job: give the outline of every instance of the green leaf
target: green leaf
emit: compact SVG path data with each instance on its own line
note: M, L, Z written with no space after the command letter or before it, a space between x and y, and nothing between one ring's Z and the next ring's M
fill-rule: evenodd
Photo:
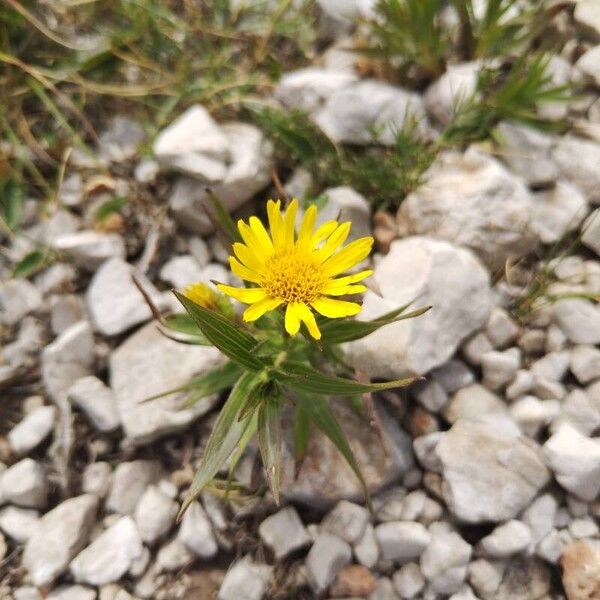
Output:
M16 277L26 278L36 273L48 265L50 261L49 253L44 250L37 249L29 253L16 264L13 269L13 276Z
M177 314L172 314L165 317L161 320L161 324L172 331L185 334L192 336L205 337L198 325L190 315L186 313L181 313Z
M209 372L191 381L188 385L194 385L190 389L191 393L184 403L183 408L190 408L197 402L203 398L222 391L234 385L241 375L242 371L238 365L232 362L229 362L224 365Z
M338 423L326 400L318 397L311 397L299 396L299 402L302 402L311 419L319 428L332 442L343 456L363 486L367 503L371 511L371 503L370 494L365 480L351 448L344 433Z
M277 380L293 389L313 393L327 395L343 395L350 396L363 393L408 386L419 378L414 377L380 383L362 383L321 372L304 363L293 361L287 361L282 364L280 368L274 371L274 376Z
M214 218L217 224L225 234L229 240L231 244L238 241L241 241L240 235L236 226L229 213L220 199L210 188L206 188L206 192L213 210L215 214ZM212 213L210 216L213 217Z
M24 192L22 186L18 184L15 180L9 178L5 183L1 191L2 195L1 200L4 220L9 229L14 230L20 223L22 215L24 198Z
M304 459L308 445L310 433L310 415L304 403L300 401L296 403L293 428L294 454L296 476Z
M168 396L174 394L189 391L195 392L195 394L203 393L196 401L206 396L223 390L233 385L237 380L242 372L241 368L235 363L229 362L224 365L192 379L185 384L168 390L142 400L142 402L147 402ZM188 408L188 400L183 408Z
M281 404L278 398L267 398L261 405L258 412L258 434L259 446L265 470L267 477L267 481L272 493L276 504L279 505L280 501L281 466L282 429L280 416Z
M249 394L246 400L239 413L238 420L243 420L249 415L255 413L265 398L264 385L260 385L255 388L251 394Z
M245 420L246 426L238 444L235 450L230 457L228 469L228 481L231 482L236 468L254 434L256 433L258 425L258 411L255 411ZM238 421L239 420L239 413L238 416Z
M372 333L382 327L389 324L403 320L417 317L430 310L431 306L426 306L406 314L402 314L409 305L406 305L370 321L361 321L350 319L334 319L326 321L320 327L324 343L333 343L337 344L360 339Z
M179 517L198 496L206 485L212 480L238 445L247 427L247 419L243 421L238 420L238 414L246 398L261 381L261 374L251 372L242 374L232 390L230 395L221 410L207 443L202 462L195 476L187 496L180 510Z
M265 367L266 363L256 356L254 352L257 342L255 338L229 320L217 313L200 306L190 300L181 293L174 291L176 296L210 342L232 360L253 371L257 371Z
M109 216L118 211L130 201L125 197L117 196L110 199L101 204L96 210L94 214L94 219L97 223L101 223L105 221Z

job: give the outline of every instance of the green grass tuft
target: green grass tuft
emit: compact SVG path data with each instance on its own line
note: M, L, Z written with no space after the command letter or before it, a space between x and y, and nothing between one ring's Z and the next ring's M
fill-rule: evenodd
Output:
M394 145L388 147L374 146L335 146L310 119L307 114L297 111L288 112L277 109L262 109L254 112L255 120L275 143L277 163L289 171L296 166L302 166L310 172L314 179L314 194L321 192L323 188L341 185L349 185L368 199L374 209L396 208L405 197L421 183L424 171L431 165L437 150L429 143L422 141L418 136L416 122L407 120L402 129L397 131Z

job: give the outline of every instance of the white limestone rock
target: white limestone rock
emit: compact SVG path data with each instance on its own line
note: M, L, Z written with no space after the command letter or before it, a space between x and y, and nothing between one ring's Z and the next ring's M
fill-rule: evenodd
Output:
M532 229L531 217L533 206L532 196L522 181L513 175L498 161L473 147L465 153L447 152L440 155L425 175L423 184L406 197L402 203L397 215L400 232L405 235L426 235L446 240L470 248L493 270L501 269L509 257L520 257L530 252L536 245L536 236Z
M328 509L341 499L364 502L364 491L360 482L341 454L325 435L313 428L310 437L306 454L298 475L294 478L294 459L291 444L283 444L282 492L291 501L315 508ZM345 399L335 399L330 404L336 419L343 424L344 431L366 482L372 493L396 481L413 466L413 457L409 438L380 402L375 401L375 408L381 424L383 441L373 429L367 426L363 416L356 413ZM283 439L292 440L291 435Z
M41 359L42 378L45 387L53 401L59 405L65 402L68 390L74 382L83 377L90 375L95 362L95 348L93 335L90 325L87 321L79 321L60 334L53 342L44 348Z
M131 517L125 516L118 520L75 557L70 564L70 572L76 582L97 586L118 581L132 566L142 556L144 547L135 523Z
M224 133L205 108L197 104L191 106L172 123L160 132L153 143L153 150L156 157L161 164L209 182L217 181L223 178L226 172L226 163L230 155L229 143Z
M479 547L484 554L493 558L504 558L524 551L530 544L532 540L532 536L530 528L520 521L513 519L496 527L492 532L480 540Z
M30 458L25 458L10 467L0 474L0 498L5 501L26 508L45 508L48 499L49 487L46 471L42 465Z
M70 561L81 549L86 543L95 520L99 500L93 495L85 494L80 496L66 500L41 518L26 544L23 556L23 563L26 568L33 583L38 586L45 586L50 584L67 570Z
M178 535L178 537L186 546L191 551L197 556L204 559L209 559L215 556L218 551L218 547L210 521L204 509L200 503L196 501L189 506L184 514Z
M417 124L417 133L425 137L429 132L429 126L421 97L417 94L389 84L373 80L363 80L333 92L327 99L322 107L313 114L314 121L334 143L367 144L378 142L384 145L392 145L396 138L396 132L404 126L406 120L414 119Z
M457 592L466 578L468 565L471 557L472 549L468 543L446 523L438 522L431 525L429 529L431 539L421 556L420 561L421 571L430 584L431 589L435 592L446 594Z
M120 418L114 394L111 389L95 376L89 376L77 380L68 390L68 399L77 407L84 412L88 419L97 430L101 432L110 432L116 430L120 425Z
M584 245L594 251L600 257L600 208L592 212L586 220L582 228L582 235L581 240Z
M506 434L489 425L459 419L441 438L435 447L435 453L441 463L443 481L442 492L448 508L461 521L471 523L503 521L514 517L527 506L549 479L549 473L541 458L541 453L535 443Z
M308 67L302 69L286 73L281 78L276 86L274 94L276 99L289 109L296 109L311 112L321 107L331 95L357 81L358 77L354 74L343 71L333 71L316 67Z
M24 544L34 533L37 529L40 517L39 511L33 509L29 509L12 506L8 506L0 510L0 529L7 536L19 544Z
M587 215L588 205L583 195L576 186L570 183L559 181L555 187L549 190L534 193L532 220L531 227L543 244L553 244L564 238L568 233L576 230Z
M581 138L570 135L566 135L558 140L552 155L553 159L558 165L562 173L563 177L575 184L591 203L600 204L600 172L597 167L600 157L600 142Z
M50 592L50 593L46 598L46 600L96 600L97 596L96 590L89 587L78 585L64 585L58 587Z
M104 261L114 257L125 259L126 251L123 239L120 235L112 233L106 233L88 230L62 235L55 238L53 242L54 248L65 255L81 268L91 271L96 270Z
M597 498L600 488L600 440L586 437L571 425L565 423L560 426L544 445L544 454L548 465L553 472L556 479L561 486L582 500L590 502Z
M169 339L159 333L154 324L150 323L125 340L110 356L110 386L115 394L122 425L128 442L134 445L145 444L165 435L182 429L212 409L219 395L211 395L199 401L191 409L181 409L181 393L150 401L144 401L153 396L181 386L195 376L208 371L223 363L224 358L216 348L185 345Z
M521 177L529 184L534 186L545 185L555 182L560 176L560 170L551 157L551 151L556 141L555 137L528 126L506 121L502 121L496 129L502 149L502 159L510 168L512 172Z
M590 301L579 299L564 299L555 303L553 307L553 316L555 321L570 341L576 344L600 344L600 307Z
M264 519L258 529L260 536L264 543L272 549L276 560L280 560L293 552L310 544L311 539L296 510L293 506L289 506Z
M262 563L254 562L249 557L245 557L233 564L228 571L219 590L218 596L218 600L240 600L242 597L245 600L262 600L265 596L266 591L273 572L273 567Z
M369 291L365 294L363 308L358 319L369 320L386 313L412 301L414 306L433 305L433 309L422 316L386 326L358 341L345 345L347 360L357 368L373 377L394 379L416 374L420 375L444 364L454 353L461 342L486 323L491 310L491 297L488 273L470 252L446 242L423 237L413 237L393 242L389 253L377 263L373 278L382 296Z
M600 349L590 345L579 345L572 349L570 356L570 370L581 384L586 384L596 379L600 379Z
M402 563L411 561L419 558L422 553L431 541L431 535L421 523L405 521L397 521L393 522L383 523L375 527L375 535L379 545L381 553L382 559Z
M106 261L95 273L86 292L86 301L88 310L95 329L100 333L106 336L113 336L123 333L129 329L152 318L151 311L132 279L135 273L133 267L120 258L116 257ZM145 277L138 274L136 276L157 307L161 307L163 303L160 293L156 289Z
M146 490L138 502L135 511L134 516L142 541L149 545L155 544L158 540L169 532L175 523L179 507L178 503L168 496L163 493L157 486L151 485Z
M443 126L448 125L455 113L457 107L462 103L472 98L476 91L477 77L482 64L478 61L448 65L443 75L429 85L423 96L425 107L430 116L438 123Z
M367 509L354 503L342 500L326 515L321 523L321 529L329 532L337 536L350 544L357 542L363 535L366 527L369 521L369 514Z
M28 414L14 427L10 431L7 436L10 446L17 456L23 456L29 453L45 440L53 430L56 410L55 406L41 406Z
M0 322L9 326L15 325L21 321L25 316L40 309L41 308L43 299L39 289L26 279L13 279L8 281L3 281L0 285Z
M352 554L350 546L338 537L324 531L318 535L306 558L306 566L308 573L309 580L315 592L322 593L332 582L341 569L350 563Z
M142 460L137 460L129 462L122 462L117 465L112 480L112 486L106 502L106 509L110 512L114 512L124 515L132 515L141 497L149 485L159 480L163 473L162 465L158 461Z
M202 268L195 258L191 255L174 256L162 266L160 273L160 278L169 284L174 288L179 289L183 289L188 285L199 281L202 277Z
M231 212L237 209L267 185L270 180L270 171L272 164L272 145L258 128L246 123L231 122L222 125L221 129L228 141L231 158L224 173L211 187L226 209ZM214 231L213 223L206 213L207 209L212 210L205 187L190 177L183 177L177 181L170 198L169 202L173 215L180 225L186 229L203 235Z

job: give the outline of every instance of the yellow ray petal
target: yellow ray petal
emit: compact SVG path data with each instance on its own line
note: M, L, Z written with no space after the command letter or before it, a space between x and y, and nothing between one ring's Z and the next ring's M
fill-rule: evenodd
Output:
M312 307L323 316L331 318L337 318L355 315L363 308L357 303L338 300L324 297L321 297L311 303Z
M297 245L304 248L308 247L311 239L316 221L317 213L317 209L315 205L311 205L306 211L302 219L299 231Z
M336 254L323 263L323 267L329 276L337 275L347 270L360 262L370 254L374 239L370 237L364 237L350 243Z
M368 288L364 285L358 284L353 284L355 285L350 285L334 287L331 288L326 286L322 291L323 294L334 296L340 296L349 294L353 294L362 293L366 292Z
M317 228L316 232L312 236L310 240L309 246L312 248L316 248L323 240L329 237L338 226L338 221L327 221Z
M288 334L292 336L296 335L299 331L300 327L300 317L298 311L299 304L291 303L286 306L285 321L285 328Z
M267 209L268 219L271 235L275 249L283 244L283 220L280 209L281 203L280 199L276 201L270 200L267 203Z
M267 297L253 304L244 311L243 316L244 321L250 322L256 320L262 316L267 312L276 308L282 304L282 300L269 297Z
M260 275L248 268L243 265L234 257L230 255L229 260L230 267L232 272L239 277L244 280L256 283L260 283Z
M345 222L337 227L318 251L318 256L320 260L324 261L332 255L336 249L342 245L348 236L351 228L351 222Z
M266 253L272 253L274 249L272 241L262 222L256 217L252 216L249 220L249 225L256 238L259 242Z
M295 226L298 203L297 199L294 198L290 203L286 210L284 221L284 238L283 242L286 247L289 247L293 245L295 240Z
M310 334L313 338L317 340L321 338L321 333L316 322L315 316L307 305L303 303L300 303L296 305L297 307L297 313L300 319L306 326Z
M238 220L238 229L245 244L256 256L263 257L267 254L269 254L268 247L263 246L260 240L256 236L251 227L241 220Z
M362 271L349 275L330 280L327 285L327 288L331 287L335 287L344 286L358 282L372 275L374 271L371 269L367 269Z
M263 271L264 265L263 261L249 248L245 245L238 242L233 244L233 251L242 264L248 268L259 273Z
M222 284L217 284L217 288L222 292L246 304L252 304L260 301L266 298L267 294L265 290L261 288L239 288Z

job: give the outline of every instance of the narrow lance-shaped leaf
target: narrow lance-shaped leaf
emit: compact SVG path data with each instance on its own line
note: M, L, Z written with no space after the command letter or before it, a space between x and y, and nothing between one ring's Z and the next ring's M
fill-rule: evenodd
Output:
M233 385L239 378L242 372L241 367L235 363L229 362L224 365L216 368L204 374L190 380L185 384L165 391L145 399L141 402L147 402L182 392L193 392L203 394L203 397L223 390Z
M229 213L226 209L223 203L214 191L209 188L206 188L206 192L213 210L214 210L214 215L209 212L209 218L217 222L215 224L220 228L227 237L230 243L241 241L239 233L236 226Z
M347 439L326 400L318 397L308 397L301 396L299 401L303 403L312 420L317 426L331 441L343 456L359 480L363 487L367 504L372 511L370 494L366 482Z
M235 449L243 435L247 425L247 421L241 421L237 419L239 411L247 396L260 382L261 374L250 372L242 375L234 387L229 397L223 406L211 433L205 450L202 462L195 476L187 496L179 513L179 518L201 492L206 485L211 481Z
M230 387L232 387L242 374L242 369L235 363L229 362L224 365L213 370L193 380L194 386L190 389L190 393L183 404L183 408L188 409L194 406L197 402L206 397L220 392Z
M208 340L232 360L253 371L257 371L264 367L265 363L253 354L258 341L248 333L221 315L198 305L179 292L174 291L175 295L198 325Z
M307 451L310 433L310 415L304 403L300 401L296 403L293 427L294 454L295 470L295 476L297 477Z
M245 421L246 425L244 431L236 448L230 458L228 468L228 481L232 481L234 472L248 445L257 430L258 424L258 411L254 411Z
M276 504L279 505L280 501L281 465L282 429L280 414L281 405L277 398L266 398L259 409L258 416L258 434L259 446L269 486L273 495Z
M370 334L384 326L399 321L417 317L430 310L431 306L426 306L415 310L408 313L402 314L406 307L405 306L370 321L360 321L347 319L339 320L328 320L320 327L324 343L341 343L360 339Z
M264 394L264 386L260 385L255 388L248 396L241 408L238 416L238 420L243 420L252 413L256 412L260 405L263 401L265 397Z
M408 386L419 378L414 377L380 383L362 383L321 372L304 363L293 361L288 361L283 363L279 369L274 370L274 377L280 382L297 390L324 395L343 395L350 396L367 392Z
M205 337L198 325L190 315L186 313L180 313L168 315L162 319L161 324L165 327L173 331L191 336L196 336Z

